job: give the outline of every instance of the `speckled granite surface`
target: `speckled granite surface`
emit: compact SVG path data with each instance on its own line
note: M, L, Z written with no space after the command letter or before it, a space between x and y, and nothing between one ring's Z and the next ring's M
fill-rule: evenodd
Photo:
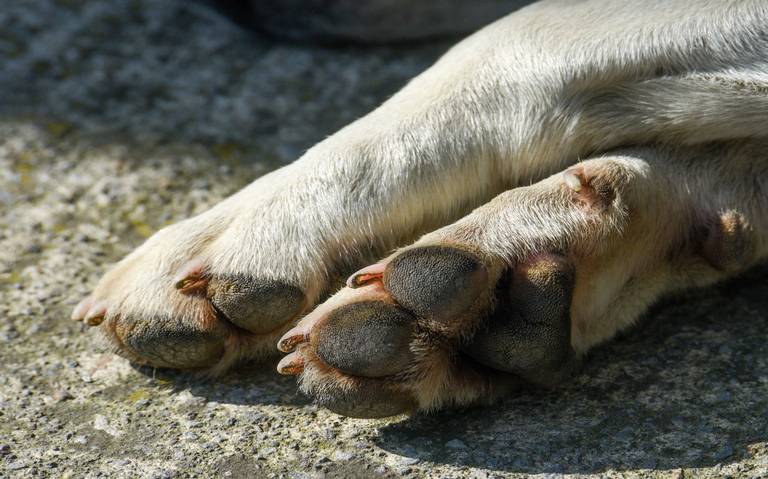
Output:
M296 157L302 150L374 106L437 57L447 44L392 48L326 49L277 44L242 31L201 4L178 0L5 0L0 11L0 400L0 477L494 477L507 475L646 477L767 477L768 468L768 269L755 271L742 280L658 307L641 327L592 354L582 374L558 392L527 392L496 406L414 418L373 421L346 419L312 406L296 392L292 379L276 376L273 363L243 368L215 382L168 371L138 370L106 351L95 333L67 320L70 309L107 268L160 226L203 210L255 177Z

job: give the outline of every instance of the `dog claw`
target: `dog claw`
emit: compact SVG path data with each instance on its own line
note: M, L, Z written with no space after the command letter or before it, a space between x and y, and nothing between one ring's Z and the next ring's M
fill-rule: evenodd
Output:
M356 272L350 276L346 283L349 288L357 288L365 285L377 280L381 281L385 270L386 264L382 263L377 263L366 267Z
M208 286L208 278L206 277L203 265L198 261L191 261L181 269L173 281L176 289L183 294L192 294L205 293Z
M581 179L573 172L569 170L563 173L563 179L566 185L572 190L576 192L582 191L583 184Z
M91 306L84 318L85 323L90 326L96 326L100 325L103 321L106 315L107 311L107 305L103 302L99 302Z
M292 352L299 344L310 341L308 333L301 328L296 327L290 330L282 336L278 343L278 349L283 352L288 353Z
M192 294L203 293L207 290L208 282L207 278L190 276L175 282L175 288L179 290L180 293L187 295Z
M69 318L74 321L79 321L83 320L86 315L93 305L93 301L94 301L92 296L88 296L79 302L73 310Z
M304 359L302 355L296 352L294 352L286 356L278 363L277 368L278 373L285 375L299 375L304 369Z

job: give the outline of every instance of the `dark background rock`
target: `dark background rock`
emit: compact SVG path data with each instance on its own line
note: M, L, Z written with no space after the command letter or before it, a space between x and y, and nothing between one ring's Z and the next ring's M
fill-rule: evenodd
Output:
M533 0L375 0L368 1L352 0L251 0L253 24L277 36L300 40L336 41L340 40L379 43L398 42L459 35L471 32L527 4ZM244 13L241 9L236 8L233 1L223 3L230 11Z

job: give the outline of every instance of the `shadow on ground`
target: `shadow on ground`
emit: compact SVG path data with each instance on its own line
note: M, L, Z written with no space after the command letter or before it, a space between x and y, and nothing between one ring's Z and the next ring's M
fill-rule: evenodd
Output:
M219 403L237 405L264 405L305 406L312 402L297 391L295 378L279 375L276 371L277 360L263 363L241 365L222 377L207 377L200 373L179 371L134 365L134 370L147 378L171 384L173 393L187 390L194 396Z

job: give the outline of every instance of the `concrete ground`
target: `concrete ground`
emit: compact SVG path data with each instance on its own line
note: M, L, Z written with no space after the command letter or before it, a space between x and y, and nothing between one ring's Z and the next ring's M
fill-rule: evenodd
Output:
M67 320L71 308L109 266L161 226L204 210L254 178L297 157L304 149L376 105L429 64L447 47L447 43L391 48L325 48L279 44L242 30L201 3L179 0L4 0L0 13L0 443L0 477L471 477L478 478L535 475L539 477L767 477L768 465L768 269L758 270L735 282L670 302L649 314L643 326L593 353L580 376L557 392L524 392L494 407L377 421L347 419L317 408L296 392L293 379L277 376L273 363L245 367L215 382L170 371L136 369L107 351L96 333Z

